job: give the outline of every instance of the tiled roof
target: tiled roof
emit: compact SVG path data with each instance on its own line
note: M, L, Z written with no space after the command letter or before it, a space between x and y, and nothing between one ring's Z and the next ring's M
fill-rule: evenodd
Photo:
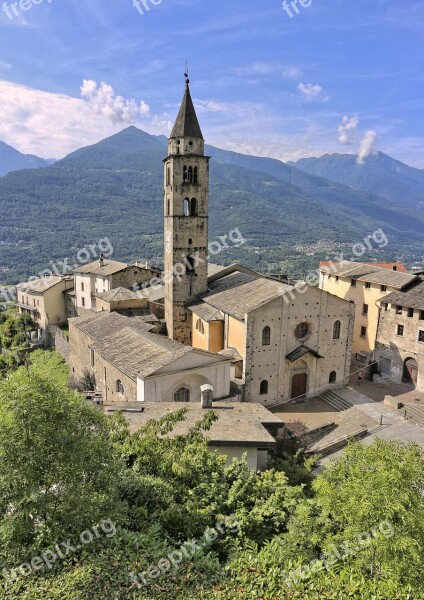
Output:
M219 321L224 321L224 316L222 312L212 306L207 304L203 303L202 304L198 304L190 307L190 310L196 315L206 322Z
M353 279L366 282L374 283L400 289L414 280L416 276L410 274L379 267L365 263L358 263L350 261L345 261L337 263L331 263L331 266L324 266L320 267L321 271L330 275Z
M101 265L99 260L93 261L93 262L75 269L74 269L73 273L90 274L94 274L104 276L108 276L118 272L128 267L130 265L121 262L108 259L103 259L103 263Z
M238 362L243 361L243 357L240 354L236 348L231 347L218 352L222 355L232 359L233 362Z
M265 303L283 295L286 292L294 288L290 285L264 278L258 274L250 273L246 273L237 271L212 282L210 285L211 292L203 298L203 302L211 306L240 320L243 320L246 314Z
M144 322L143 318L134 317L132 320L118 313L109 313L103 312L70 319L69 323L76 326L94 341L99 341L122 330L130 324L134 327L138 327L144 330L149 331L152 327Z
M286 358L290 361L294 363L295 362L300 358L309 353L316 357L317 358L324 358L321 356L315 351L311 349L304 345L302 345L287 355Z
M240 446L268 448L275 448L276 442L265 426L276 428L284 427L281 419L259 404L219 401L213 404L212 410L218 418L204 435L208 439L211 446ZM157 420L182 408L188 409L185 420L178 422L171 433L170 437L187 434L189 430L204 417L208 410L201 407L200 403L182 403L159 402L142 404L145 408L144 412L123 412L123 416L129 423L131 433L135 432L144 426L150 420ZM102 408L107 412L112 412L120 409L140 409L140 403L136 404L107 405Z
M127 289L128 288L119 287L106 292L96 294L96 297L107 302L115 302L129 300L138 300L143 298L144 296L140 295L140 292L135 291Z
M407 291L397 291L390 294L381 299L380 302L383 303L393 304L407 308L411 308L420 310L424 310L424 278L420 277L418 283L412 287L408 286Z
M143 379L188 353L193 352L192 348L179 343L161 335L146 332L131 325L90 346L99 353L102 357L128 376L135 380L139 377Z
M26 282L21 283L16 286L18 290L23 291L41 293L53 287L64 280L64 278L59 276L50 276Z
M184 95L170 138L187 137L198 138L203 139L203 137L195 110L191 96L189 87L187 84Z

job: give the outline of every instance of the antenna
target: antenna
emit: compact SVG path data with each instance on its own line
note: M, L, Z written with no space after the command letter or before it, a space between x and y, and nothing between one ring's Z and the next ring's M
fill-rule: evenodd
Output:
M186 86L188 87L189 83L190 83L189 76L188 62L186 59L186 66L184 75L185 79Z

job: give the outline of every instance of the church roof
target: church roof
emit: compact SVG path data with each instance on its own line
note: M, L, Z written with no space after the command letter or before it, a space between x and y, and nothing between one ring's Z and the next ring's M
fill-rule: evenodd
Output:
M189 85L187 83L181 106L173 129L170 138L188 137L204 139L203 137L190 93Z
M293 289L293 286L279 282L275 280L271 280L253 272L244 272L236 271L215 281L209 283L210 293L203 298L203 302L221 311L234 317L239 320L243 321L246 314L266 303L276 298Z
M96 298L97 297L107 302L113 302L133 300L139 300L144 297L137 291L126 289L128 288L119 287L111 290L107 292L96 294Z
M105 259L102 261L97 260L73 270L73 273L91 274L95 274L99 275L106 276L112 275L125 269L129 266L129 264L118 261L107 259Z

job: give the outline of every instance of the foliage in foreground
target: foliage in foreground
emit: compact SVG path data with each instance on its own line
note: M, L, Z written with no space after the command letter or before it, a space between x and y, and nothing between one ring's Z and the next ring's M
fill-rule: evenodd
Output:
M424 597L423 549L424 545L424 456L419 446L379 441L367 447L354 442L339 460L311 483L303 465L286 456L273 462L274 468L259 474L252 473L242 460L227 466L220 455L209 452L204 437L215 416L206 412L204 419L183 436L168 436L178 421L186 418L184 409L157 422L151 421L133 436L121 415L108 420L99 411L84 404L78 395L40 377L40 360L34 367L14 373L8 382L0 382L0 514L1 558L7 573L58 542L77 539L81 532L108 518L116 525L115 535L101 536L36 573L18 573L15 583L0 581L1 598L84 600L181 599L327 599L412 600ZM196 550L185 554L166 570L162 561L191 546L192 539L197 542ZM216 537L205 536L215 527Z

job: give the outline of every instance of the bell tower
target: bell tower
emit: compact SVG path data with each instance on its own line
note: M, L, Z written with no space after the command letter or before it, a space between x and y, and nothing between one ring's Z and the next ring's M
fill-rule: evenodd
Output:
M191 96L188 76L186 72L186 83L184 97L168 143L168 156L164 161L165 188L164 193L164 215L165 311L168 337L191 346L192 321L187 306L197 301L200 295L207 291L208 271L208 205L209 183L209 157L204 156L204 141Z

